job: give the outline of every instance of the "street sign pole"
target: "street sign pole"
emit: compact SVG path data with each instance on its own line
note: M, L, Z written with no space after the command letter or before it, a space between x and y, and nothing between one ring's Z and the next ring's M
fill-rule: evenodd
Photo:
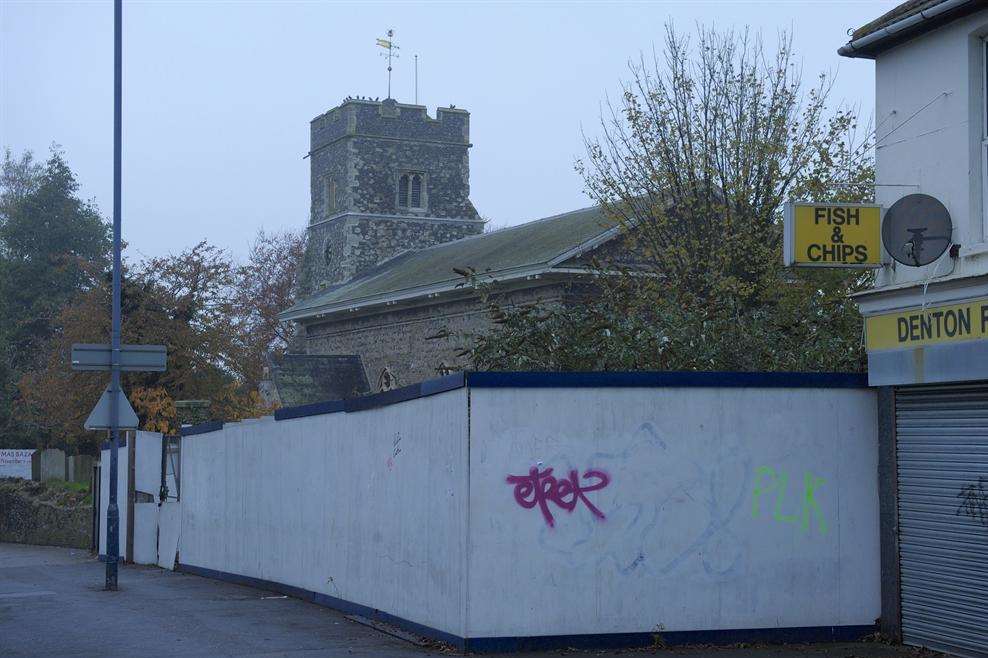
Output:
M109 500L107 512L107 533L105 590L116 590L118 585L119 535L118 480L119 417L120 365L121 299L121 192L122 60L122 0L114 0L114 168L113 211L113 249L112 302L110 407L111 439L109 485Z

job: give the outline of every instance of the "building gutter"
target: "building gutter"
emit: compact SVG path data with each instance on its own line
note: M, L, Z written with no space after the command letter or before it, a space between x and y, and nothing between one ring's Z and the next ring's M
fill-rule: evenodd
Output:
M849 42L838 50L839 55L852 58L873 58L881 48L882 43L891 39L903 37L905 32L938 18L951 11L967 5L975 6L981 3L977 0L947 0L935 6L902 19L863 37Z
M450 280L434 284L411 288L401 291L375 295L346 301L319 305L283 312L278 316L280 322L297 321L314 318L321 319L337 313L362 311L372 307L386 307L416 299L424 298L428 299L489 283L503 283L521 280L533 280L558 272L544 263L539 265L484 273L476 275L477 283L473 286L465 286L461 280ZM582 274L593 274L590 270L581 270ZM560 271L569 274L566 270Z

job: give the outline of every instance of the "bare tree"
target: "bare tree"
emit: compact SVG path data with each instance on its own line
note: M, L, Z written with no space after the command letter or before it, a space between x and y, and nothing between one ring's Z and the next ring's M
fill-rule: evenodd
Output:
M861 318L847 294L864 285L868 275L844 271L796 271L782 268L782 205L788 199L864 201L871 198L873 181L871 133L858 140L856 111L830 105L831 80L825 75L805 84L786 33L772 53L751 33L699 28L693 41L667 27L663 52L633 61L619 101L604 105L600 138L586 139L587 157L576 164L590 196L623 226L626 250L612 248L598 254L601 268L593 294L576 303L540 308L507 309L489 300L494 330L472 336L472 347L466 351L477 369L596 370L856 370L862 368Z
M780 209L788 197L830 195L838 185L841 199L859 199L869 197L873 178L868 143L852 144L858 118L849 108L828 109L831 80L823 74L810 86L805 84L791 48L791 36L782 33L775 53L767 53L761 38L749 33L698 28L695 43L667 25L664 53L630 63L631 80L624 84L619 104L607 103L602 116L602 136L586 140L587 158L577 163L591 197L634 231L629 233L652 268L676 281L676 286L702 293L717 285L750 285L765 273L765 264L778 264L781 247Z

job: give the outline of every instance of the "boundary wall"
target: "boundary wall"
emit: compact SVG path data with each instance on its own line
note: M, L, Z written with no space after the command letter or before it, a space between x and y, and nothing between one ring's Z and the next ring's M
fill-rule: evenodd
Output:
M487 651L579 646L609 647L688 642L851 640L873 631L880 609L876 395L859 375L764 373L467 373L368 397L279 410L273 419L197 426L182 433L180 501L172 505L179 570L269 589L391 623L467 650Z

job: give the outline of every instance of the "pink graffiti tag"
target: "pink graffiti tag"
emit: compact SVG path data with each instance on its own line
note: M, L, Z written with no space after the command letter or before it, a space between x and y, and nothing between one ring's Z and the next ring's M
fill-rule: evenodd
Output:
M519 506L530 509L538 505L546 522L550 527L554 527L554 518L548 506L549 500L568 512L572 512L580 500L597 518L604 519L605 515L585 497L584 493L605 488L610 480L607 474L599 470L590 469L584 472L583 479L596 478L596 482L587 486L580 486L577 470L571 470L567 478L557 480L552 474L552 467L540 472L539 467L532 467L527 475L509 475L506 479L508 484L514 485L514 497Z

